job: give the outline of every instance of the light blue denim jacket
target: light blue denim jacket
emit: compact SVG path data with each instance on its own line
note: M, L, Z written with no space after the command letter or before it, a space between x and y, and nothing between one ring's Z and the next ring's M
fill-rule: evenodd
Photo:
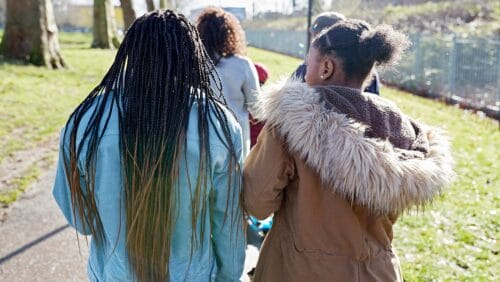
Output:
M197 221L199 227L204 220L206 230L202 248L195 249L190 260L192 226L191 221L191 205L188 181L195 184L198 170L199 153L196 104L191 109L187 134L187 145L181 161L179 179L179 189L178 218L174 227L169 265L170 281L238 281L242 274L244 263L246 241L243 226L242 212L239 205L239 196L234 201L230 198L228 203L228 182L227 167L229 159L229 153L215 131L221 133L220 124L212 124L210 132L212 192L215 196L212 206L209 199L204 199L212 212ZM98 247L91 239L88 272L90 281L133 281L132 271L129 265L125 247L125 223L123 203L124 196L120 162L118 113L114 106L109 124L99 145L96 166L95 185L98 210L104 227L106 243L103 247ZM83 227L78 217L74 220L69 187L66 177L62 155L62 150L68 150L69 140L64 140L61 132L60 153L53 195L68 222L82 234L89 235L89 230ZM231 113L225 111L240 163L242 162L242 139L241 128ZM77 145L82 140L83 129L89 121L91 108L81 121L77 136ZM81 174L85 163L85 146L78 161ZM239 194L242 186L235 183L230 189ZM226 206L229 202L228 213L226 218ZM85 187L85 182L82 176L83 187ZM191 174L187 174L186 165ZM233 213L237 218L230 218ZM230 224L236 219L237 224Z

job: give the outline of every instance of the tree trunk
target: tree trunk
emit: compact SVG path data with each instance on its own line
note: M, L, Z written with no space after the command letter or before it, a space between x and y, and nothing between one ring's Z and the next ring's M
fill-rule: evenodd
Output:
M116 26L114 12L114 8L111 0L94 0L93 15L93 41L91 47L94 48L100 48L109 49L114 47L119 48L119 42L116 33Z
M152 11L156 9L155 8L153 0L146 0L147 9L148 11Z
M136 14L134 9L133 6L132 0L120 0L122 11L123 12L124 24L125 24L124 29L127 30L132 24L135 20L136 18Z
M5 0L0 0L0 26L2 26L5 22L5 15L6 5Z
M159 0L159 8L162 9L172 9L172 7L171 7L167 4L167 0Z
M66 66L64 61L60 53L60 49L58 37L58 29L56 24L51 0L7 0L7 14L5 31L0 48L0 52L7 58L20 59L25 60L34 65L45 66L55 69L61 68Z

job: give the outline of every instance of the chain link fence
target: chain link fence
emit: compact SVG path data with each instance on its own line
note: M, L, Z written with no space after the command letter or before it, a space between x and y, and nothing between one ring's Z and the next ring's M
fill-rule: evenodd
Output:
M452 36L445 38L441 36L433 36L416 34L409 37L413 44L398 66L392 69L379 70L382 80L386 83L429 96L446 98L451 101L461 103L486 112L498 119L500 104L500 41L485 39L460 39ZM268 29L256 30L246 29L247 40L251 46L265 49L301 58L305 57L307 36L305 31L289 31Z
M250 45L259 48L269 50L295 57L305 58L307 50L306 41L307 43L307 33L304 31L295 31L297 30L288 31L273 29L265 29L261 30L246 30L246 38L249 44Z

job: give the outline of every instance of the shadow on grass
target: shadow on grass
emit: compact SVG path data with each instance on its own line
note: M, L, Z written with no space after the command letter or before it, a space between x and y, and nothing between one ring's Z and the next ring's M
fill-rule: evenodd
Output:
M28 66L29 65L27 61L20 59L14 59L6 58L2 55L0 55L0 66L9 65L26 66Z

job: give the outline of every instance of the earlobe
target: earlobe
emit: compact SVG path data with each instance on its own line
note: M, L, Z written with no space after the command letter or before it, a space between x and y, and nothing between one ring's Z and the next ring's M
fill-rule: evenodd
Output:
M335 72L335 65L332 59L326 58L323 64L324 66L323 72L321 76L321 79L325 80L330 78L331 77L332 77Z
M327 60L325 59L323 59L320 64L319 76L321 80L325 80L328 79L327 72L328 74L328 69Z

